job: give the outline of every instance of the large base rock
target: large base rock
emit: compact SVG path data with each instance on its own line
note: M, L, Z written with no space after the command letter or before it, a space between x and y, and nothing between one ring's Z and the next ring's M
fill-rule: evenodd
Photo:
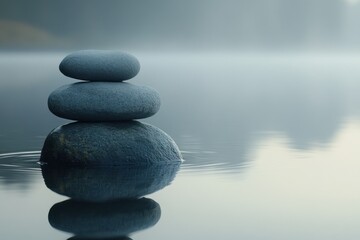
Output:
M68 165L97 166L112 166L128 164L141 165L180 163L182 158L179 150L175 142L168 135L158 128L153 126L135 121L128 121L130 122L88 123L77 122L55 128L46 138L42 151L40 161L49 165L59 165L63 166Z

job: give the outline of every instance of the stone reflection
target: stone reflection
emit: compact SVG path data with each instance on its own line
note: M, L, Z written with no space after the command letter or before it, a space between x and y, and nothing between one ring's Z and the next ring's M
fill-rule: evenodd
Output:
M42 173L47 187L58 194L64 195L76 200L96 202L101 201L105 201L128 198L138 198L142 196L150 194L159 190L170 184L175 177L178 170L181 164L175 163L174 164L154 165L147 166L125 165L121 166L88 168L74 166L70 167L58 167L42 165Z
M59 230L75 234L78 237L75 239L85 239L89 238L94 239L115 238L113 239L124 237L134 232L146 229L154 225L159 221L161 214L160 205L153 200L146 198L140 198L142 199L125 200L121 200L110 202L93 203L85 202L80 202L72 200L67 200L56 204L50 209L48 217L50 225Z
M154 225L159 221L161 214L160 205L151 199L141 197L159 190L170 184L175 177L180 164L165 164L156 166L121 166L89 168L75 166L61 167L42 165L42 172L46 186L54 192L70 197L71 199L56 204L50 209L48 218L50 225L56 229L76 235L70 239L128 239L128 235L134 232L146 229Z
M127 237L117 237L105 238L99 237L101 238L89 237L83 237L75 236L68 239L69 240L132 240L131 238Z

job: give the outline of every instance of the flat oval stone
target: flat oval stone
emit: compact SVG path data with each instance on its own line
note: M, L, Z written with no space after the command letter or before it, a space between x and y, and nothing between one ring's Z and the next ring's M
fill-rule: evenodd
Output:
M163 164L178 163L182 161L181 154L175 142L164 132L158 128L153 126L135 121L127 121L129 122L94 123L75 122L56 128L47 136L41 154L40 161L49 165L72 166L76 165L85 166L119 166L128 164L148 166L154 164Z
M59 68L62 73L67 76L73 78L90 81L115 82L119 82L130 79L136 76L140 69L140 63L135 57L127 53L116 51L90 50L82 50L70 54L64 58L60 64Z
M125 83L97 82L81 82L60 87L50 94L48 101L49 110L58 117L74 120L85 121L121 121L146 118L155 114L160 109L160 96L157 91L152 88L146 86L142 86Z

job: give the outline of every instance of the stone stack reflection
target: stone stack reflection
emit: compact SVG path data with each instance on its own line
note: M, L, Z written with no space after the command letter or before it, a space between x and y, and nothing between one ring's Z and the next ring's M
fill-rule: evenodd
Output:
M170 184L175 177L180 165L181 164L166 164L162 166L115 166L111 168L105 167L80 167L76 166L60 167L55 168L54 166L42 165L42 173L47 187L53 191L60 194L72 198L56 204L49 211L48 219L51 226L59 230L74 234L77 239L127 239L128 235L134 232L146 229L154 225L159 221L161 214L161 210L159 204L152 199L141 197L155 192Z
M101 51L90 50L76 52L69 55L61 62L60 69L66 76L87 81L63 86L51 93L48 102L50 111L59 117L79 121L55 128L46 138L41 154L42 171L46 186L54 192L71 198L56 204L49 211L49 223L55 228L76 235L70 239L128 239L129 234L155 225L160 218L161 212L159 204L144 196L155 192L170 184L175 177L181 163L181 154L175 142L164 132L156 127L133 120L150 117L160 109L160 97L155 89L122 82L136 76L141 66L136 58L126 53L115 51Z

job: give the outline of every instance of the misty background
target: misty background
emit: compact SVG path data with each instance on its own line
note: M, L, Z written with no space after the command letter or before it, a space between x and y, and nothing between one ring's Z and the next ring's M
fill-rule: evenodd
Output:
M0 0L0 50L57 50L87 48L115 48L158 51L167 50L201 51L214 50L261 50L356 50L360 48L360 33L358 25L360 21L360 2L356 0L214 0L157 0L147 1L125 0L109 0L105 1L95 0L80 1L66 0L58 1L36 0Z
M0 0L0 154L22 151L40 151L47 134L54 128L69 121L53 116L47 108L47 98L54 89L76 81L61 74L58 69L59 63L69 52L84 49L120 49L134 54L141 61L141 70L138 76L131 81L136 84L148 85L158 90L163 101L159 113L145 121L164 130L176 141L187 161L198 165L217 164L227 165L238 169L252 161L251 155L263 140L275 135L285 140L289 149L306 152L331 146L338 133L349 123L360 119L360 109L358 55L338 54L338 51L355 52L360 49L360 0L200 0L194 1L156 0L148 1L124 0L50 1ZM0 167L0 175L6 176L6 182L23 182L24 173L9 175L8 160L15 160L4 155ZM335 51L336 54L318 54L318 51ZM292 51L312 54L286 54ZM276 54L264 57L268 51Z

